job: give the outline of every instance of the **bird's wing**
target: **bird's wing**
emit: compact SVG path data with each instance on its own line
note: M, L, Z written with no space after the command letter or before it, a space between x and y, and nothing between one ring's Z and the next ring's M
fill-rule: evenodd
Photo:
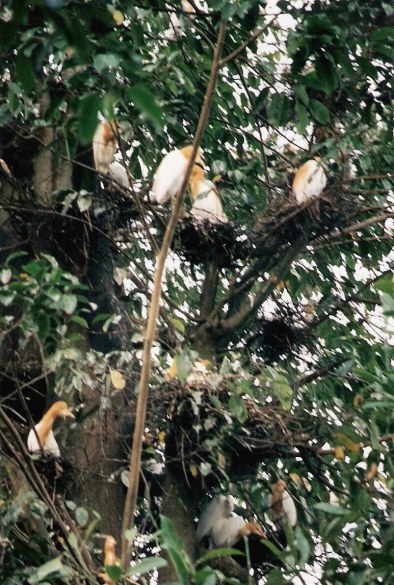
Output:
M50 430L47 436L44 446L44 450L49 453L57 457L60 457L60 452L57 441L56 440L54 434L52 430Z
M49 430L47 437L43 445L43 450L57 457L60 457L60 451L56 440L52 430ZM36 435L32 428L28 434L27 444L29 452L34 453L41 451ZM38 425L36 425L36 430L39 431Z
M223 222L227 222L227 218L223 211L222 204L215 185L210 180L202 180L199 188L199 192L193 203L192 213L197 219L202 221L207 220L212 223Z
M293 527L297 524L297 511L293 499L287 491L284 491L282 499L284 513L290 525Z
M237 515L233 515L228 518L224 519L221 523L216 524L212 531L212 536L216 547L231 547L240 537L240 531L245 525L245 521L242 517Z
M115 161L110 164L109 169L109 173L112 179L113 179L122 186L126 188L130 187L129 179L126 170L119 162Z
M28 435L27 441L27 445L29 452L33 453L39 451L40 449L39 443L38 443L36 435L33 429L31 429Z
M197 528L197 539L202 540L205 536L209 536L213 531L214 527L221 523L221 522L228 517L229 503L225 495L220 495L213 498L201 515Z
M176 195L181 187L187 162L186 160L178 149L176 149L167 154L160 163L155 173L152 187L152 191L156 200L159 204L163 203Z
M292 193L299 203L301 203L313 197L316 197L321 194L325 187L327 182L327 178L322 166L316 160L309 160L296 171L292 186Z

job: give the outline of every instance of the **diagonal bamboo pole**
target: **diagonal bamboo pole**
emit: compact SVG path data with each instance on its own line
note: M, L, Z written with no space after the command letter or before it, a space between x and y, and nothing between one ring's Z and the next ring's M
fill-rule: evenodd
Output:
M172 210L164 236L161 248L158 255L148 320L145 336L143 355L143 363L140 380L135 425L130 459L129 482L123 515L121 542L121 566L126 569L130 561L130 548L126 536L126 531L133 526L138 489L143 434L145 425L151 363L151 351L156 332L157 320L160 304L162 281L165 269L165 263L181 210L187 185L192 169L197 151L203 135L208 118L211 104L213 99L218 74L220 67L220 58L226 30L226 21L222 21L220 25L217 42L214 52L210 76L193 144L193 148L191 157L182 186L173 203Z

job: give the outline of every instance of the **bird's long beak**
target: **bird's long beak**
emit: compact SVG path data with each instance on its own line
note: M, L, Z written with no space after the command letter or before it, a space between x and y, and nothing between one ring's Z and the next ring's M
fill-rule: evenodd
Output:
M75 419L75 415L69 410L65 410L63 414L64 417L69 417Z
M263 532L262 531L259 533L259 537L260 535L262 539L264 539L268 540L268 539L267 535Z
M256 534L262 538L265 539L269 540L268 539L268 538L266 534L265 534L261 528L257 528L255 531L255 535Z

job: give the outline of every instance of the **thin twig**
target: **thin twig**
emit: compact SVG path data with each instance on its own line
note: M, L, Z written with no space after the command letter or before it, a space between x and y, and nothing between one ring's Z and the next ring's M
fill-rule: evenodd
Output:
M251 43L255 40L268 29L271 24L277 19L278 15L275 15L272 19L267 22L264 26L260 27L249 36L249 38L236 49L231 53L225 57L220 61L219 66L222 67L237 56Z

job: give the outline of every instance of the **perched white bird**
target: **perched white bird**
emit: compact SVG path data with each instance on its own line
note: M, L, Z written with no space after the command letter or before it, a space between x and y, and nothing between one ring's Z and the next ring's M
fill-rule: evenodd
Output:
M193 199L193 205L191 211L192 215L201 223L207 221L213 224L220 223L227 223L228 221L227 216L224 214L222 204L216 186L210 181L203 177L199 179L192 177L190 181L191 194Z
M152 188L153 201L161 204L176 196L180 190L185 177L186 170L191 157L193 147L190 145L180 149L176 149L168 153L161 161L155 173ZM201 150L198 149L196 155L192 173L199 168L198 165L202 165L202 157Z
M117 184L127 189L131 188L128 175L123 165L117 161L113 161L109 166L109 174L110 178L114 180Z
M265 534L264 534L260 525L255 522L246 522L241 516L233 515L224 520L222 524L215 527L212 533L212 537L215 547L219 548L223 547L228 548L226 547L232 548L233 547L238 548L238 544L244 537L248 537L252 534L259 536L261 538L266 538Z
M323 191L327 183L327 178L320 162L320 158L316 157L315 159L310 159L297 170L294 177L292 187L292 194L299 205L309 200L318 197Z
M93 151L95 168L99 172L106 174L109 172L109 168L114 159L118 144L117 139L118 130L115 122L110 122L106 120L102 120L98 126L93 137Z
M272 492L269 497L269 503L273 520L278 523L282 523L286 519L293 528L297 523L297 511L293 500L289 493L286 490L286 481L279 479L272 487Z
M227 547L232 547L244 537L253 534L266 538L259 524L255 522L246 522L242 517L232 513L234 506L232 496L219 495L212 500L202 514L197 529L197 538L200 542L204 537L210 537L213 543L216 548Z
M69 409L67 403L63 401L56 401L49 409L35 426L36 432L40 441L40 445L37 439L37 437L33 429L30 430L27 441L28 450L32 453L40 452L42 447L43 451L51 454L57 457L60 457L60 451L56 440L54 436L52 428L55 421L58 417L68 417L75 418L73 413Z
M230 516L234 507L233 497L229 496L220 495L213 498L201 515L197 528L197 538L200 542L205 536L210 536L215 526Z

